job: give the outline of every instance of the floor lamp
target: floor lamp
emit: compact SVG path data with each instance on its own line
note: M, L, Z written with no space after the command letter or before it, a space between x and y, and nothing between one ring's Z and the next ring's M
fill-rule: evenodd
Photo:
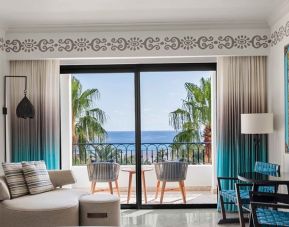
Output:
M256 161L260 161L258 159L259 148L261 140L260 135L262 134L266 134L273 133L273 114L271 113L251 113L249 114L241 114L241 133L244 134L249 134L254 135L254 139L255 155Z
M7 121L6 117L8 112L7 109L7 100L6 96L7 96L6 86L7 78L14 78L25 79L25 86L24 93L24 97L19 103L17 106L16 110L16 114L18 118L22 118L25 119L30 118L34 118L35 112L34 107L27 97L26 98L27 90L27 76L13 76L7 75L5 76L4 77L4 106L2 110L4 115L5 115L4 120L4 144L5 154L4 159L6 163L7 161L7 146L6 137L7 139L6 130L6 121Z

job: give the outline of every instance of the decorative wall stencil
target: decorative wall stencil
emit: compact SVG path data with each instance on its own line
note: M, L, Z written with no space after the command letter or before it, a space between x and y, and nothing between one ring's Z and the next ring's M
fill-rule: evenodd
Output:
M286 21L288 22L284 25L283 25L273 32L272 31L271 38L271 46L273 46L280 42L281 41L286 37L289 37L289 21Z
M2 44L2 48L5 48L6 53L13 52L15 53L20 52L26 52L28 53L36 51L45 52L71 52L75 51L78 52L93 51L97 52L102 51L131 51L133 52L141 50L151 51L156 50L184 50L189 51L193 49L199 49L203 50L208 49L230 49L235 48L239 49L254 48L267 48L271 42L266 35L255 35L251 37L244 35L239 35L234 37L229 35L225 36L204 36L196 37L187 35L189 36L178 37L174 36L161 38L157 37L150 37L144 38L135 36L128 38L121 37L106 39L108 38L94 38L90 39L83 37L72 39L73 38L53 39L43 39L37 40L32 38L28 38L23 40L17 39L7 40Z
M4 50L4 42L5 42L3 37L0 37L0 52L3 52Z
M3 37L0 37L0 52L15 53L29 53L37 51L41 53L49 53L94 52L104 52L108 51L117 52L158 51L167 51L182 50L186 51L197 50L228 50L232 49L243 50L251 48L251 49L265 49L278 43L286 37L289 37L289 21L288 21L270 34L270 38L265 34L260 34L250 35L246 34L226 35L186 35L166 36L147 36L145 37L141 35L137 36L125 37L122 36L118 37L80 37L74 38L70 37L60 38L56 38L55 34L50 38L45 37L41 38L35 38L35 35L28 36L27 38L13 38L5 40Z

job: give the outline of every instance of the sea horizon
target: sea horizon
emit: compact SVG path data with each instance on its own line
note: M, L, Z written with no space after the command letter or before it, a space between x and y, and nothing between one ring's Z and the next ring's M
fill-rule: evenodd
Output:
M174 138L177 133L178 132L166 130L149 130L147 131L142 131L141 133L141 137L142 143L172 143ZM117 131L107 131L107 135L106 142L109 143L135 143L135 131L119 131L115 130Z

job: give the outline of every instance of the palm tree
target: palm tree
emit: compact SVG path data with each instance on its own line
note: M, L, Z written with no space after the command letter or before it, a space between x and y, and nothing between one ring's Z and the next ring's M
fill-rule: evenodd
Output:
M72 77L71 89L72 93L72 135L73 145L77 144L80 152L80 157L83 157L86 151L86 147L80 144L98 142L100 143L105 141L106 137L106 132L103 127L106 117L104 111L94 106L96 99L99 99L100 95L99 91L96 89L88 89L82 92L82 86L80 82L74 77Z
M204 142L211 142L211 82L210 78L206 79L202 77L200 81L200 86L192 83L185 83L185 87L187 92L187 96L185 100L182 100L182 108L179 108L169 114L169 122L178 133L174 138L174 143L187 142L185 143L194 142L201 142L201 140ZM211 156L211 145L207 143L206 148L206 156L210 162Z

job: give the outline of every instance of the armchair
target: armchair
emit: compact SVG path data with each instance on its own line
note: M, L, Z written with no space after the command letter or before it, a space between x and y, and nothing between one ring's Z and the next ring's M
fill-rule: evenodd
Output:
M155 170L157 179L157 183L156 194L155 199L156 197L157 199L160 186L160 182L162 182L162 184L160 202L162 205L166 184L168 182L179 182L179 187L182 194L182 198L184 203L186 203L186 191L184 182L186 179L187 171L188 167L188 163L184 162L176 161L171 161L169 162L163 162L155 163Z
M119 197L120 196L118 184L118 178L119 174L120 166L119 164L112 162L94 162L96 163L91 163L87 165L87 169L89 178L89 181L91 181L91 193L95 193L96 182L108 182L111 195L112 193L113 195L113 190L112 183L114 180L117 191Z
M252 215L254 226L258 227L265 226L289 226L289 194L276 194L260 192L250 192L250 199L252 211Z
M250 202L250 195L249 197L250 188L254 185L250 184L246 184L240 181L235 177L218 177L218 183L219 201L221 206L222 218L219 222L219 224L232 223L240 222L241 226L244 227L246 222L249 219L244 217L244 212L250 212L249 204ZM280 165L269 163L261 162L257 162L256 161L254 171L266 174L267 173L274 173L280 171ZM238 209L239 219L235 218L227 218L225 208L225 204L231 204L237 206ZM261 186L258 190L262 192L266 192L271 193L277 192L277 187L271 186ZM223 189L221 185L221 181L227 181L227 185L236 188L234 189Z

